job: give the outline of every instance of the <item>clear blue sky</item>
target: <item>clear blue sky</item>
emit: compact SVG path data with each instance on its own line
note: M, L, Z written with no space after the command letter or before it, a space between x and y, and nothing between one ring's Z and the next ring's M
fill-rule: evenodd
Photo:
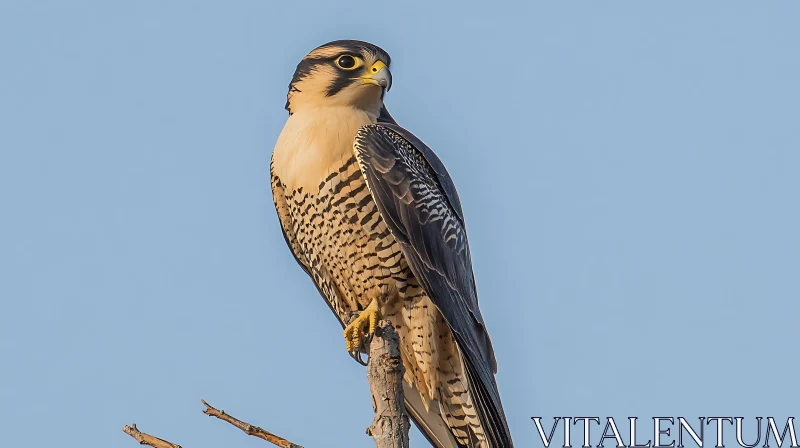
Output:
M465 210L483 313L497 350L500 389L515 440L520 447L541 446L530 416L641 416L782 416L798 413L798 318L800 314L800 1L715 1L703 2L396 2L29 1L3 0L0 4L0 432L3 446L135 447L120 428L128 423L188 447L261 447L265 445L201 414L200 399L307 446L373 446L363 431L372 418L365 371L346 355L340 327L284 244L271 200L267 161L287 115L283 108L288 83L297 62L316 45L340 38L368 40L385 48L393 57L394 86L386 101L395 118L437 150L457 184Z

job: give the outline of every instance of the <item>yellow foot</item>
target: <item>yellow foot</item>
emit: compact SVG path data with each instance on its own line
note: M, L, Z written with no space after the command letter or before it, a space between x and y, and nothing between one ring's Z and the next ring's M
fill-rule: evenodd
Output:
M375 332L380 316L377 300L373 300L366 309L365 308L356 319L345 328L344 335L348 352L353 353L360 350L363 343L367 336Z

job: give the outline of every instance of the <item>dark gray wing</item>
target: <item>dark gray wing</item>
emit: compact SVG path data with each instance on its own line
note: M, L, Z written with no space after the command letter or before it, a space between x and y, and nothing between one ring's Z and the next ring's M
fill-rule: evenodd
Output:
M377 118L377 122L380 123L397 124L393 117L391 115L385 105L383 106L382 106L379 112L379 116Z
M355 153L374 199L383 218L399 243L413 273L445 318L461 351L473 398L487 437L493 447L513 447L494 376L496 364L491 343L479 310L470 254L461 206L455 187L444 166L432 150L412 134L398 125L387 121L362 127L357 134L354 143Z

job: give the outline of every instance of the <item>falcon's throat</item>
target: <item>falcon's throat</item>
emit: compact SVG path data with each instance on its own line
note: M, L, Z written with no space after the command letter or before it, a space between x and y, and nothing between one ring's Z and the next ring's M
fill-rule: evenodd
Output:
M307 192L316 192L321 182L341 167L344 162L353 157L353 140L360 127L369 124L376 123L377 114L349 106L326 106L297 111L289 117L279 137L273 154L274 166L285 185L293 190L300 188Z

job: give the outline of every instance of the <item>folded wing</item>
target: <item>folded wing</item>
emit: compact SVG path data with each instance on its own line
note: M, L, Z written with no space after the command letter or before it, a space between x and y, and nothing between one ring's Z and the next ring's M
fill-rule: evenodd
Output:
M399 243L413 273L446 320L453 334L461 353L472 396L486 436L493 447L512 447L510 433L506 422L494 376L496 365L492 346L479 309L470 254L461 206L454 184L443 165L434 152L412 134L392 121L390 115L388 120L362 127L357 134L354 143L355 153L372 195L383 218Z

